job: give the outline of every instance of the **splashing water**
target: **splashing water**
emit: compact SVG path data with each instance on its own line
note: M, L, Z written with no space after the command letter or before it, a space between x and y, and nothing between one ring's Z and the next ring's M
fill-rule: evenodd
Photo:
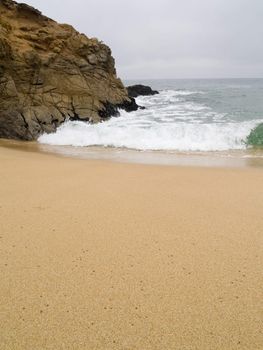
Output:
M57 132L53 134L44 134L39 138L39 142L54 145L91 146L96 146L126 148L140 150L188 151L218 151L246 149L245 141L251 130L263 121L263 117L252 119L242 117L238 119L235 113L229 113L212 107L207 91L182 89L178 90L161 90L159 95L139 97L137 103L146 107L146 109L130 113L120 111L120 117L98 124L94 125L78 121L68 121L58 128Z

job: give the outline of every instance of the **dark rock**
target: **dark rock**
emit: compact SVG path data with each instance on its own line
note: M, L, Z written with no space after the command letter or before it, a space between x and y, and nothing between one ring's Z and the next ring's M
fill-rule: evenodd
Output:
M139 109L145 109L145 107L137 104L135 98L142 95L143 96L148 96L158 94L160 93L157 91L152 90L151 87L142 85L135 85L133 86L129 86L126 88L128 92L128 95L130 100L127 100L123 103L118 106L118 108L123 109L127 112L130 112L135 111Z
M129 97L131 98L131 97L135 98L139 96L148 96L152 95L159 94L159 92L154 90L152 90L152 88L148 86L138 84L138 85L129 86L126 88L128 92Z
M137 111L139 109L144 109L146 108L138 105L137 105L136 101L134 98L130 98L130 99L125 101L124 103L116 105L110 104L112 103L107 102L103 104L103 108L99 111L99 114L102 119L102 120L106 120L113 116L114 117L116 117L120 115L119 109L120 110L124 110L127 112Z
M135 98L131 97L130 96L130 101L126 101L117 107L121 108L119 109L123 109L127 112L130 112L135 111L141 108L143 109L146 107L142 107L138 105L137 104Z
M119 116L119 111L117 106L112 104L108 102L104 103L103 102L103 107L98 113L102 120L106 120L110 118L110 117L114 117Z

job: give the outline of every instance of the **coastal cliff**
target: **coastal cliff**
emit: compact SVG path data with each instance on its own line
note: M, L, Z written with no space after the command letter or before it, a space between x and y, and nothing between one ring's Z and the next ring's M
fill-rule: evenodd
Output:
M60 24L42 15L41 12L25 4L19 4L11 0L0 0L0 137L30 140L35 139L44 132L54 132L58 126L67 119L88 121L92 123L98 122L116 114L119 107L126 109L135 108L134 101L129 99L127 92L120 79L116 77L115 63L109 47L94 38L89 38L75 30L72 26L65 24Z

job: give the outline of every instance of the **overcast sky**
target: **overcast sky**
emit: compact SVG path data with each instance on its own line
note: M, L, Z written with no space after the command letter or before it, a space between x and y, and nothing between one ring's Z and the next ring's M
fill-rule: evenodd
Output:
M72 24L79 31L84 33L89 37L96 37L103 41L111 47L116 64L118 74L122 79L157 78L213 78L236 77L263 77L263 0L73 0L23 0L40 10L48 16L60 22Z

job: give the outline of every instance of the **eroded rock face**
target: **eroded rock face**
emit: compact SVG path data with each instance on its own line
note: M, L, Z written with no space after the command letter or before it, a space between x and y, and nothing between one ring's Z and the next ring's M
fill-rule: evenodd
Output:
M88 38L83 34L78 33L73 27L63 24L59 24L43 15L37 10L25 4L18 4L11 0L0 0L0 137L34 140L43 132L53 132L67 118L83 120L94 123L110 116L111 112L107 110L108 106L112 106L112 112L117 113L117 108L132 103L128 96L127 91L116 75L114 59L111 55L111 50L104 44L93 38Z

